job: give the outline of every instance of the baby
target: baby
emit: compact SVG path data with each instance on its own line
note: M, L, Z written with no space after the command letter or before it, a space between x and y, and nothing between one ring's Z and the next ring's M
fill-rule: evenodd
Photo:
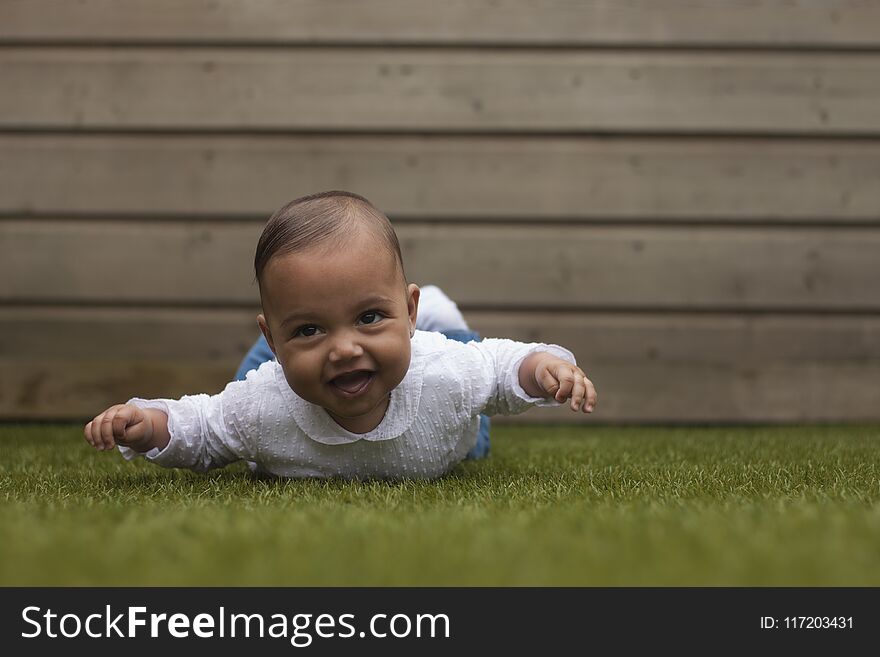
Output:
M254 263L263 312L256 319L274 357L215 395L204 394L157 400L130 399L126 404L112 406L85 425L85 439L99 451L118 447L127 460L140 455L158 465L204 471L244 459L261 472L287 477L400 478L435 478L451 470L476 444L481 414L515 414L537 406L557 406L569 399L571 411L592 413L597 401L596 391L569 351L559 346L492 339L464 344L435 333L415 329L420 293L418 285L407 284L398 239L387 217L365 199L352 193L333 191L293 200L271 216L258 242Z

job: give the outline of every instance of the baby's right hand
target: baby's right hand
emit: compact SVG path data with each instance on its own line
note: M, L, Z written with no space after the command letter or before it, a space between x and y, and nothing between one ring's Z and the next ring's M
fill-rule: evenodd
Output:
M121 404L110 407L87 424L84 431L85 438L96 450L106 450L114 448L116 444L130 447L138 451L149 451L153 435L153 428L151 420L148 414L138 407L130 404Z

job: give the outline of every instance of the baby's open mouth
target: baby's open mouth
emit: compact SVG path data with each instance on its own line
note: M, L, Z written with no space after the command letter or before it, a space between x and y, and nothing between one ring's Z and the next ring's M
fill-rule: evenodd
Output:
M355 394L361 391L369 384L373 377L374 373L370 371L362 370L351 372L337 377L331 380L331 384L343 391L350 394Z

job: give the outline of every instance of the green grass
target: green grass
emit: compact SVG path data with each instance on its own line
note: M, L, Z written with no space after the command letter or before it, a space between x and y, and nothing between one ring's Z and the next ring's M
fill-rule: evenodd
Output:
M450 476L434 482L278 481L255 479L240 464L206 475L162 469L143 462L125 462L118 454L93 452L82 439L80 426L64 425L0 425L0 585L364 586L369 585L587 585L880 586L880 427L719 428L493 427L493 455L486 461L462 463Z

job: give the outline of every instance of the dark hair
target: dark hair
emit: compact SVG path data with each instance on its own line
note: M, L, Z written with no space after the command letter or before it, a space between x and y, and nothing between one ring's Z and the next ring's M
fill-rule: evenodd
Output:
M255 276L258 283L266 266L273 256L288 254L329 242L334 238L340 238L360 226L365 226L376 234L387 246L396 259L405 281L402 257L398 239L389 219L364 197L350 192L334 190L301 197L290 201L271 215L258 241L254 261Z

